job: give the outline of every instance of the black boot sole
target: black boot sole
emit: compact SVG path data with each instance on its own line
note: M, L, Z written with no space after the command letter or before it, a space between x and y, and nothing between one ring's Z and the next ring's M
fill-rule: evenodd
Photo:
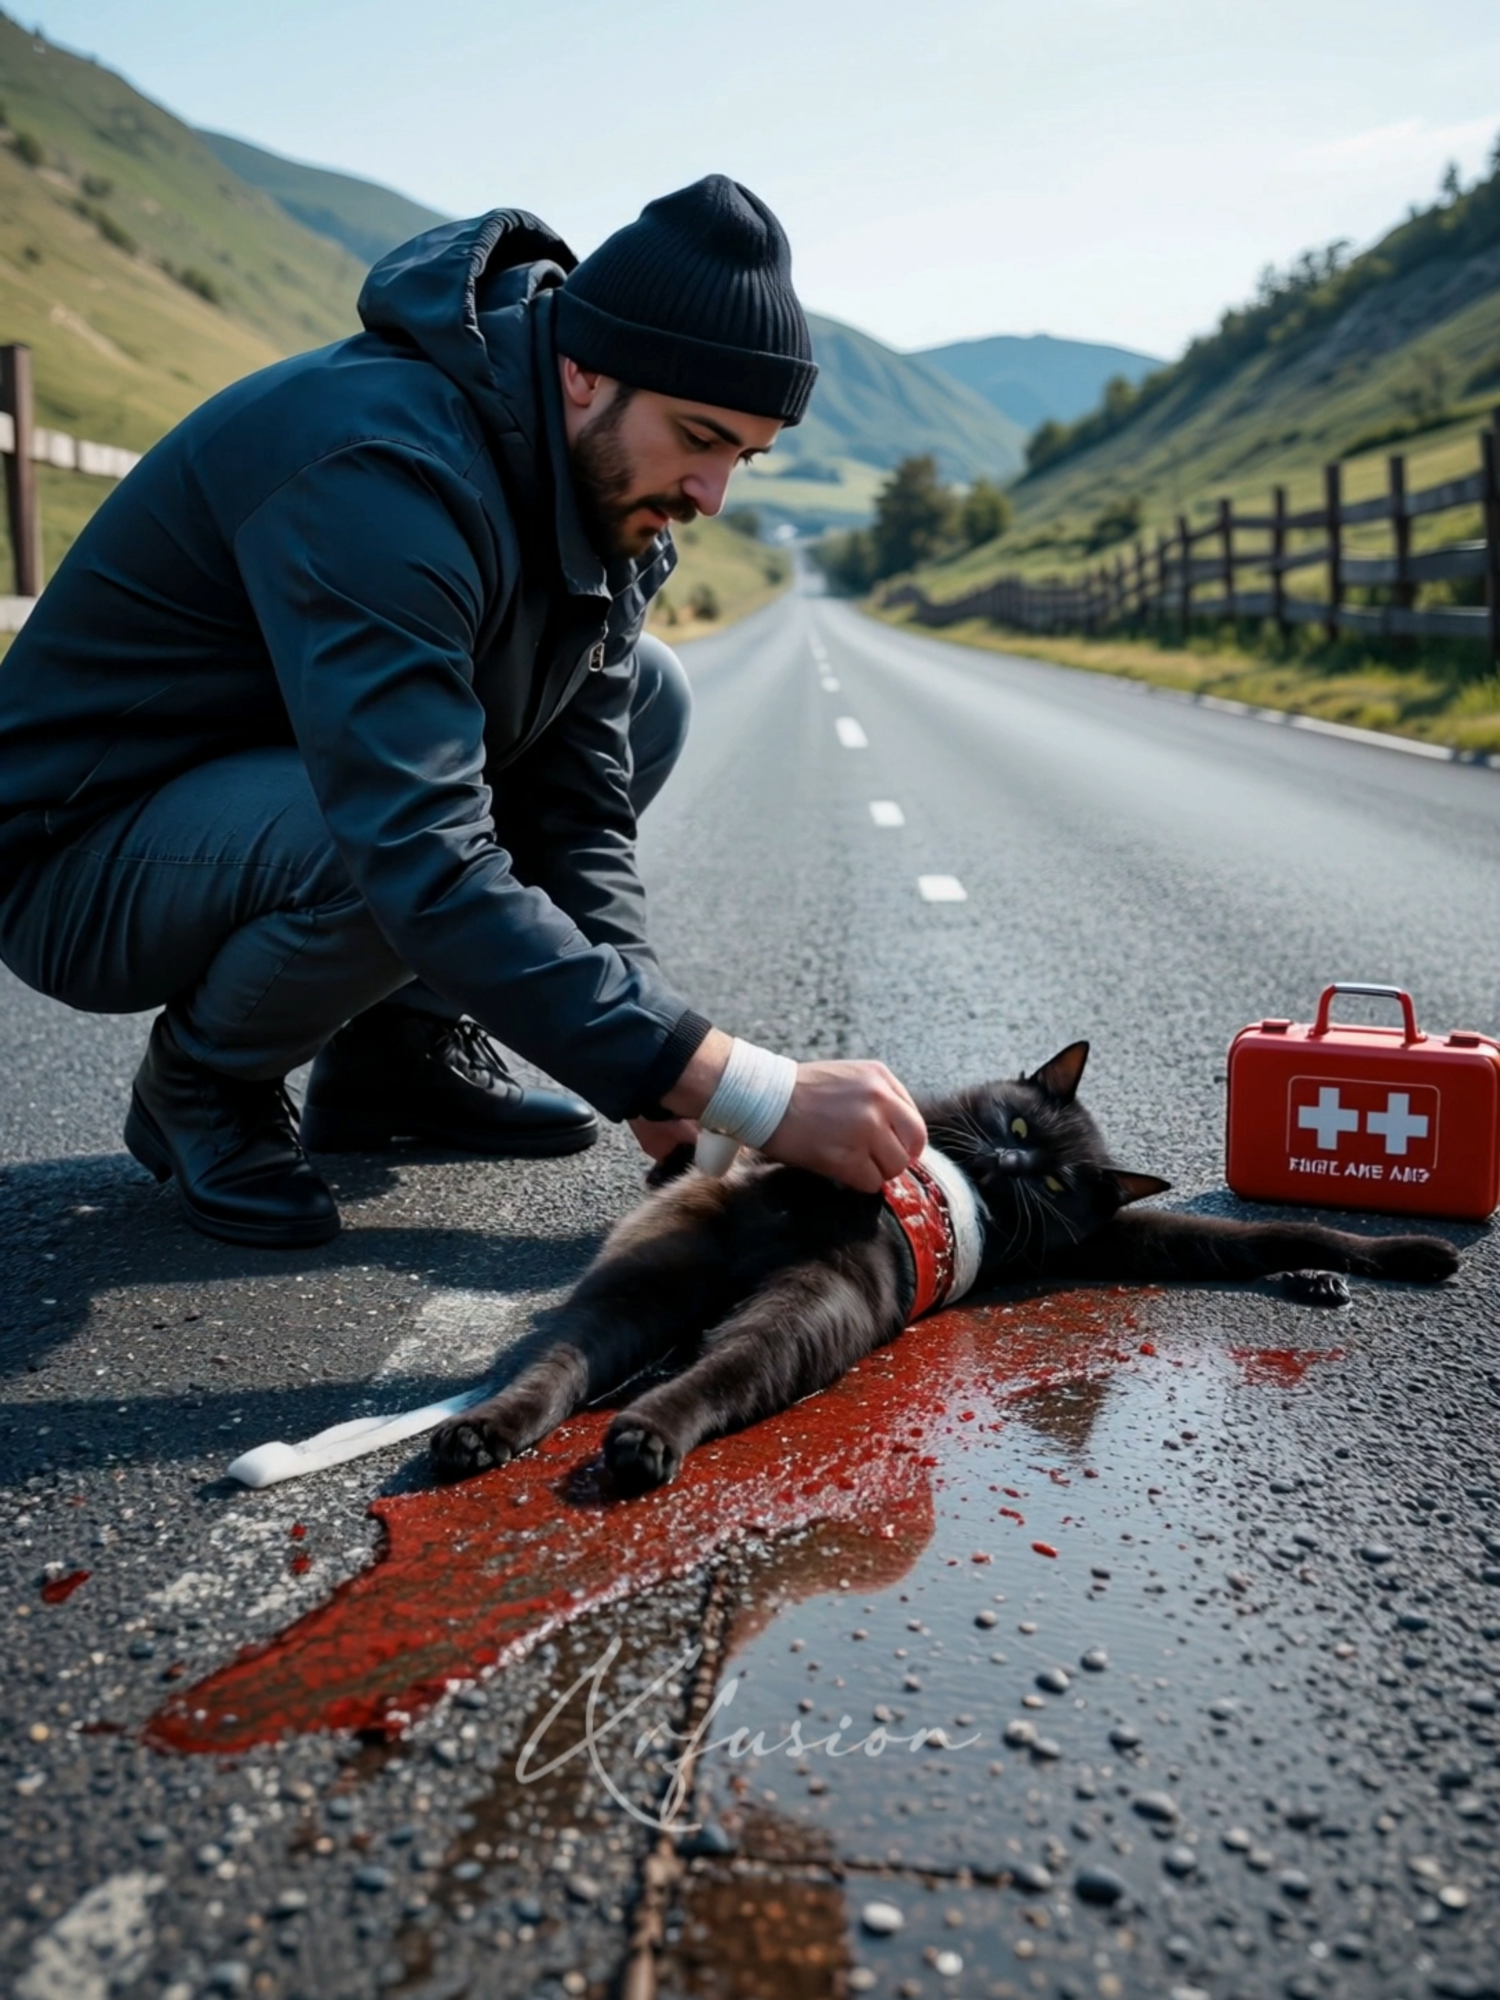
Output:
M586 1150L597 1141L598 1123L557 1131L486 1135L439 1126L374 1121L304 1102L300 1118L300 1135L305 1149L315 1153L388 1152L403 1144L446 1148L490 1158L528 1158L561 1157Z
M325 1243L338 1234L342 1223L337 1216L303 1223L236 1223L203 1212L196 1206L180 1180L166 1144L154 1120L134 1092L122 1133L128 1152L160 1183L175 1179L177 1200L187 1220L202 1233L226 1243L263 1248L303 1248Z

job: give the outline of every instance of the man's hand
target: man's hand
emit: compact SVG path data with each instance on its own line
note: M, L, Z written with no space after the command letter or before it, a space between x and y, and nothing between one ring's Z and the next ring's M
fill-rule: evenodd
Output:
M875 1193L916 1159L927 1140L924 1123L905 1087L882 1063L865 1060L812 1062L799 1065L796 1085L786 1115L762 1150L766 1157L821 1173L862 1192Z
M629 1121L631 1129L642 1149L654 1163L658 1163L681 1144L696 1145L700 1129L695 1121L683 1117L668 1121L638 1118Z
M917 1158L926 1140L924 1123L904 1085L879 1061L818 1061L800 1065L789 1109L762 1151L766 1157L824 1174L862 1192L875 1193ZM730 1054L730 1037L713 1028L662 1104L685 1122L695 1121L710 1100ZM660 1123L650 1129L657 1134L679 1129Z

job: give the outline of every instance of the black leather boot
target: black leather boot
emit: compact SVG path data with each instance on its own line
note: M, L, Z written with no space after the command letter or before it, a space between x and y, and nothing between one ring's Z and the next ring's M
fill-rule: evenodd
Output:
M471 1019L455 1021L384 1002L345 1025L316 1057L302 1110L302 1137L311 1151L383 1150L403 1137L498 1157L554 1156L583 1150L595 1142L599 1125L586 1102L563 1091L525 1088L512 1077L494 1041Z
M299 1247L326 1242L340 1230L339 1213L327 1185L306 1158L298 1137L296 1113L281 1081L252 1082L227 1076L192 1060L179 1048L163 1015L158 1017L134 1084L124 1131L125 1143L135 1158L161 1181L175 1177L178 1196L189 1220L204 1233L228 1242L265 1247Z

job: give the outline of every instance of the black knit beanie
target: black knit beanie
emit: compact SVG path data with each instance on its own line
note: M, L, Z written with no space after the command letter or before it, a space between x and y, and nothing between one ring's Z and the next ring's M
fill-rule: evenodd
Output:
M556 299L556 347L584 369L601 372L633 386L797 424L805 412L817 373L808 328L791 283L789 244L776 216L753 193L724 175L713 175L648 204L635 222L615 232L571 273Z

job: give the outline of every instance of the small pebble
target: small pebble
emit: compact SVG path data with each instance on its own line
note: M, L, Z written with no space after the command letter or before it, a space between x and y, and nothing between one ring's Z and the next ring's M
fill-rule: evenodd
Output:
M1011 1875L1016 1886L1025 1892L1039 1894L1052 1889L1054 1879L1050 1870L1038 1863L1020 1861L1011 1865Z
M1247 1852L1252 1845L1252 1837L1248 1830L1237 1826L1226 1829L1222 1836L1222 1846L1233 1852Z
M679 1842L678 1852L686 1857L713 1857L730 1855L737 1851L737 1843L719 1822L709 1820Z
M1060 1695L1066 1692L1071 1684L1069 1675L1059 1667L1048 1667L1041 1670L1035 1677L1035 1685L1044 1692Z
M518 1923L529 1925L538 1925L543 1919L544 1913L542 1903L533 1895L519 1895L513 1900L512 1908Z
M595 1879L585 1873L577 1873L568 1875L565 1884L567 1893L572 1900L584 1905L593 1905L599 1901L601 1894L600 1885Z
M1036 1731L1033 1724L1023 1719L1016 1719L1008 1723L1003 1734L1005 1743L1013 1747L1028 1747L1036 1741Z
M270 1914L275 1919L284 1919L299 1914L309 1906L309 1897L306 1891L295 1888L289 1888L280 1892L271 1906Z
M1175 1822L1179 1816L1179 1808L1176 1802L1170 1795L1160 1791L1149 1791L1137 1795L1133 1802L1133 1810L1141 1817L1153 1822L1165 1824Z
M872 1901L862 1906L861 1921L867 1931L874 1935L883 1936L893 1935L904 1927L905 1920L902 1912L896 1905L883 1901Z
M1101 1866L1090 1866L1080 1870L1076 1875L1074 1885L1076 1894L1082 1901L1097 1905L1112 1905L1124 1898L1127 1892L1123 1879L1111 1870Z
M250 1984L250 1970L242 1961L228 1960L214 1963L207 1970L207 1986L211 1992L227 1995L239 1995L248 1991Z
M379 1893L389 1888L392 1878L389 1870L377 1864L367 1864L356 1871L353 1879L355 1888L368 1893Z
M985 1609L977 1613L974 1620L976 1626L987 1629L994 1627L997 1622L997 1614L991 1610Z
M1174 1844L1167 1849L1163 1856L1163 1866L1167 1872L1178 1878L1185 1878L1196 1870L1198 1859L1196 1852L1190 1847L1184 1844Z
M1312 1887L1311 1880L1302 1870L1288 1869L1282 1872L1278 1879L1279 1886L1283 1894L1295 1900L1304 1900L1311 1895Z
M1087 1650L1080 1657L1080 1667L1088 1672L1095 1673L1105 1671L1109 1664L1108 1654L1103 1647L1095 1647Z
M1060 1759L1062 1755L1061 1745L1054 1739L1038 1735L1030 1746L1033 1756L1039 1759L1050 1761Z
M1132 1725L1120 1724L1112 1728L1109 1734L1109 1741L1116 1749L1124 1751L1139 1747L1142 1741L1141 1732Z
M863 1966L856 1966L849 1971L846 1978L846 1985L851 1992L868 1992L873 1990L877 1984L877 1976L871 1968Z
M960 1954L951 1950L940 1950L935 1953L932 1961L934 1969L941 1977L957 1977L963 1972L964 1962Z
M1394 1559L1395 1550L1387 1544L1371 1542L1361 1546L1358 1551L1360 1558L1370 1565L1377 1566L1387 1563Z
M1468 1890L1459 1884L1448 1884L1439 1890L1437 1900L1445 1910L1460 1911L1468 1907L1471 1899Z

